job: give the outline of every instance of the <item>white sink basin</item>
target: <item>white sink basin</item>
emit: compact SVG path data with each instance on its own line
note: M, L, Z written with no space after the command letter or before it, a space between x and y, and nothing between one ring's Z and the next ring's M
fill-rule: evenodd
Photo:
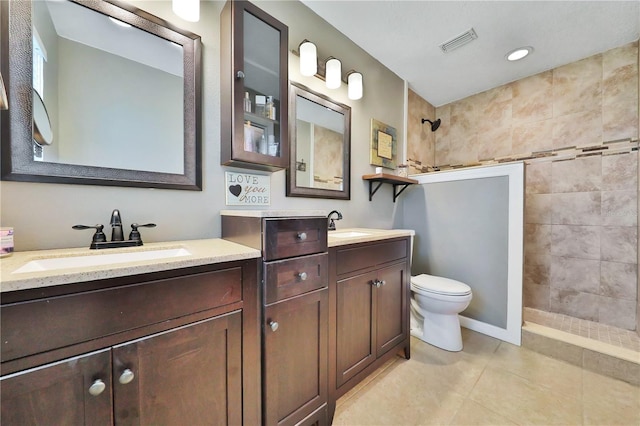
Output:
M84 267L100 266L131 262L172 258L187 256L191 254L189 251L183 248L173 248L171 249L165 249L141 251L121 253L100 253L78 256L39 259L30 261L14 271L12 273L25 273Z
M371 235L369 234L364 232L354 231L345 231L343 232L337 231L333 232L329 232L328 236L332 237L343 238L351 238L364 236Z

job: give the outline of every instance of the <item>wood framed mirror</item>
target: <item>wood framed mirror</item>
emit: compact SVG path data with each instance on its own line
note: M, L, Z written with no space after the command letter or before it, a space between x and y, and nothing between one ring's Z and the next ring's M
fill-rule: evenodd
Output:
M2 140L2 180L201 190L201 37L176 27L164 20L123 2L88 0L9 0L0 2L0 42L2 57L0 70L7 86L10 109L1 113L0 124ZM38 143L33 131L34 104L32 92L38 91L49 115L53 142L49 145Z
M287 170L287 196L338 199L350 199L350 138L351 108L300 84L290 82L289 103L290 113L289 126L290 164Z

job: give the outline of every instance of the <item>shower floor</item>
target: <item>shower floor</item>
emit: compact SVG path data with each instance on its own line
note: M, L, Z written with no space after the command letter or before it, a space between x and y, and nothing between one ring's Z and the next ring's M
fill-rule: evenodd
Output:
M640 352L640 336L634 331L627 330L614 327L557 313L553 313L526 307L523 310L523 319L526 321L576 335L599 341L604 343L638 352Z

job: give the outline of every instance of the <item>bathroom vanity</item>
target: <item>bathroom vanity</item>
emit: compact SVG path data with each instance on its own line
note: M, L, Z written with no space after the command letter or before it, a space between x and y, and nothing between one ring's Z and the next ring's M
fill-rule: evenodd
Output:
M183 248L189 255L169 259L16 274L10 273L18 265L38 256L39 252L25 252L3 259L1 323L2 344L1 411L3 424L69 424L258 424L260 420L260 389L257 281L258 251L222 240L203 240L171 244ZM46 253L70 257L74 254L72 250L54 250ZM155 244L148 244L144 250L153 250ZM84 254L92 257L106 254Z
M237 424L330 425L337 399L397 353L409 358L409 270L412 231L367 229L328 231L325 213L309 216L273 211L223 214L223 239L148 244L144 246L109 250L67 249L16 253L2 261L1 315L2 355L0 384L3 425L25 424L25 418L41 424ZM107 255L111 261L100 263Z

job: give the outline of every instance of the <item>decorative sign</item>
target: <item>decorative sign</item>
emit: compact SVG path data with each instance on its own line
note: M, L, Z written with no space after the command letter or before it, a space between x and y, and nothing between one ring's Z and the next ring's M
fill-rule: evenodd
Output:
M377 166L381 166L385 168L395 169L397 164L397 150L398 152L396 129L386 124L374 119L371 119L371 130L370 153L370 164Z
M247 173L229 172L225 172L226 190L225 188L226 198L226 205L235 205L262 206L270 204L270 175L259 175Z
M393 159L392 150L392 143L393 141L392 136L379 130L378 133L378 146L377 150L378 152L378 156L384 158L391 160Z

